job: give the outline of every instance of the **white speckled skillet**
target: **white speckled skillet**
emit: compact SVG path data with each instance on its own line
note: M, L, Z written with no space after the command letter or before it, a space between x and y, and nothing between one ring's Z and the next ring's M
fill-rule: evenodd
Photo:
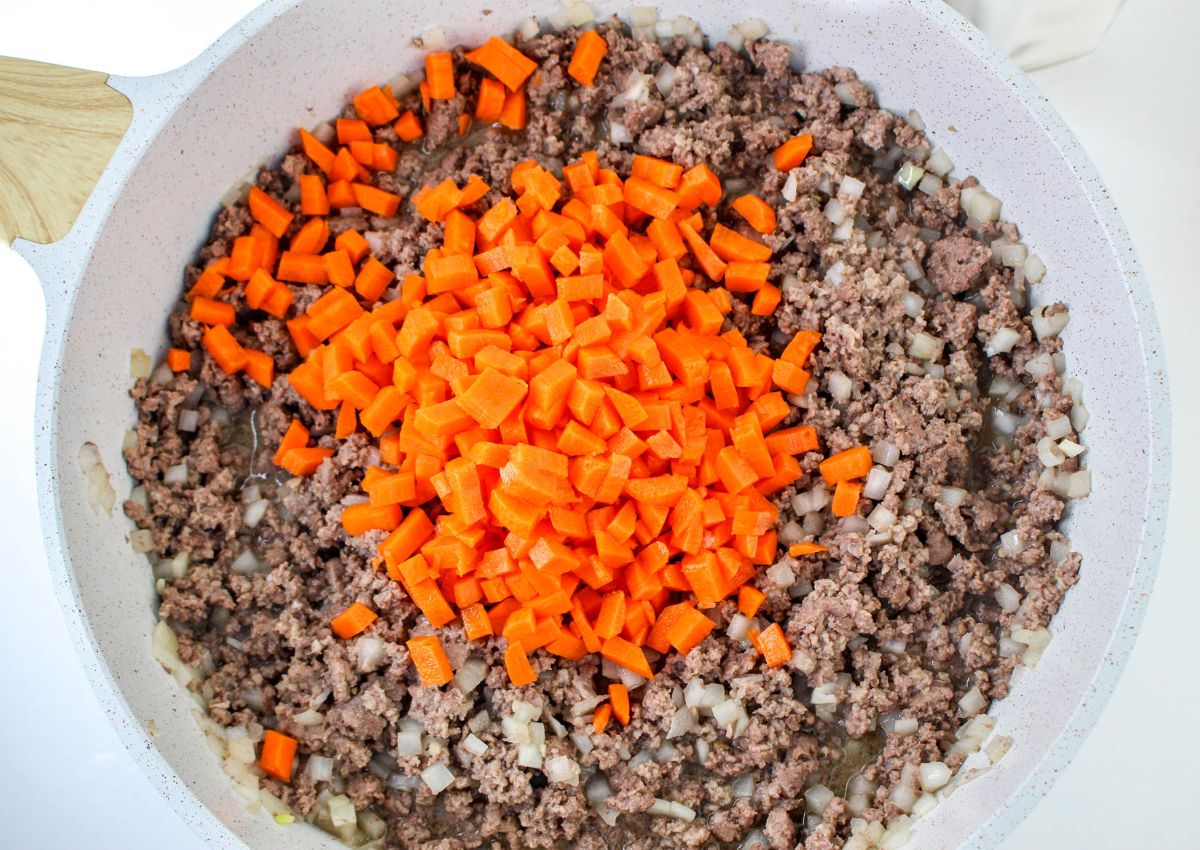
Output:
M48 316L37 412L39 496L51 569L82 662L106 710L135 758L179 813L211 847L293 850L333 846L333 840L312 828L280 828L264 815L251 815L207 747L191 715L193 705L149 654L156 595L146 561L128 548L129 522L119 513L98 516L89 509L75 457L83 441L96 442L122 499L130 489L119 447L135 413L127 394L129 348L163 352L165 319L179 292L181 270L205 238L218 198L254 165L283 151L297 128L335 114L351 92L419 64L408 37L440 23L451 41L477 42L490 33L510 29L533 9L551 10L553 0L428 0L406 3L391 0L267 2L186 67L158 77L109 81L133 102L132 124L70 233L56 244L17 243L45 285ZM1082 575L1053 624L1054 640L1037 670L1021 675L1011 696L993 708L1001 731L1015 741L1001 765L963 788L920 823L912 847L992 848L1037 802L1086 736L1120 674L1142 620L1163 536L1169 469L1167 388L1160 339L1147 287L1111 198L1073 136L1028 80L963 20L934 0L768 0L752 5L669 1L663 15L691 14L715 37L751 14L762 15L808 67L852 65L891 109L919 108L934 141L948 150L960 172L978 174L1050 269L1034 298L1067 301L1073 317L1065 335L1070 372L1083 378L1092 419L1085 435L1095 494L1072 507L1068 530L1085 559Z

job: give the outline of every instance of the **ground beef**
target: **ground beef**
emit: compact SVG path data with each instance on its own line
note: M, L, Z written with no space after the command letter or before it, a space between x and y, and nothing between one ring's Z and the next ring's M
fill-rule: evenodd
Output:
M709 165L726 178L729 197L752 190L779 211L779 230L769 238L784 300L772 319L753 316L738 298L730 320L758 351L778 352L797 329L820 329L825 336L811 360L812 379L786 422L815 425L828 452L862 444L897 452L881 504L897 518L890 528L875 532L862 520L876 505L865 499L857 517L838 521L811 500L820 454L800 458L806 475L778 497L783 536L814 536L829 552L781 562L796 580L783 588L760 575L765 616L782 624L796 654L786 668L763 670L749 644L725 637L731 601L712 612L722 627L687 657L668 657L655 680L634 691L633 722L591 735L591 713L572 710L606 685L601 665L592 657L568 668L535 654L536 685L514 690L504 672L499 641L469 643L455 624L439 632L456 669L470 658L486 664L486 680L471 692L418 685L404 641L430 629L397 584L373 568L378 534L347 539L338 518L379 453L364 437L335 442L333 415L311 410L283 380L265 390L243 376L228 377L200 352L188 373L136 383L138 422L125 458L140 488L124 507L139 528L150 530L163 619L178 636L181 656L198 674L193 684L215 722L256 732L276 727L299 739L299 769L291 786L264 779L270 791L327 829L329 797L344 793L360 811L360 826L392 848L669 848L734 846L756 829L772 850L841 848L853 814L885 822L900 813L888 796L906 764L942 760L960 722L956 702L974 686L987 698L1003 697L1018 659L1003 646L1011 627L1044 627L1077 577L1079 556L1049 557L1064 503L1043 483L1035 449L1048 420L1071 410L1057 374L1032 381L1024 367L1034 356L1059 352L1056 338L1037 340L1024 309L1024 280L992 260L991 239L1018 237L1013 225L966 223L954 182L929 195L905 191L891 178L903 158L923 163L930 146L921 133L882 108L849 68L797 73L789 47L766 41L700 50L680 38L660 43L635 38L613 21L599 26L610 48L593 88L577 87L564 72L577 30L516 42L540 67L528 85L529 126L522 134L489 127L458 136L459 118L478 82L461 60L457 99L435 102L421 145L401 145L397 170L378 176L381 187L408 195L425 184L473 173L504 189L514 163L533 156L552 169L592 148L609 167L628 169L632 151ZM441 231L405 209L396 220L355 213L332 218L333 232L357 227L401 280L441 238ZM568 755L582 768L579 785L550 782L544 771L521 767L500 723L520 700L533 707L547 731L547 756ZM718 682L745 708L745 728L733 736L704 711L683 736L667 738L689 681ZM299 362L283 322L247 308L237 288L228 298L244 318L232 331L287 372ZM272 463L271 452L294 417L336 454L311 477L288 479ZM185 286L250 228L251 216L240 202L220 212ZM262 188L295 209L297 178L314 166L294 152L258 177ZM653 75L667 61L679 71L673 89L618 108L609 105L635 73ZM381 614L367 633L346 642L332 637L329 619L357 600ZM815 150L790 176L773 169L770 152L800 131L814 134ZM181 304L168 323L171 343L199 351L201 330ZM436 798L417 775L435 763L450 766L457 779ZM697 813L691 822L644 815L657 798L680 802ZM836 794L822 815L808 813L803 791L820 783ZM983 346L1004 326L1020 336L1011 352L987 357ZM907 355L918 333L936 336L941 348L931 363ZM824 210L835 195L855 229L838 234ZM308 771L313 755L333 759L333 779L315 781ZM608 141L608 122L620 120L634 141L624 147ZM584 791L602 782L614 794L605 806L590 805ZM744 223L724 204L708 216L738 230ZM295 311L312 302L320 288L295 286ZM164 484L166 469L187 463L185 483ZM1021 551L996 548L1001 534L1016 529ZM874 791L855 802L847 789L856 776ZM995 598L1006 587L1024 600L1016 611ZM915 734L887 733L898 719L917 722ZM476 757L463 748L470 733L488 748ZM1000 404L1016 430L993 426ZM196 428L180 429L181 413L196 411ZM987 393L993 377L1004 382L996 398ZM563 731L589 739L586 752ZM386 126L376 141L398 144ZM407 747L420 730L420 755ZM415 92L401 106L421 109Z

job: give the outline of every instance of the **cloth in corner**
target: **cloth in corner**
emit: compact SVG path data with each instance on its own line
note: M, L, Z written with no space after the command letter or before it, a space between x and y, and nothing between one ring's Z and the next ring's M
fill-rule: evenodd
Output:
M949 4L977 26L992 42L1011 56L1023 69L1030 70L1050 66L1085 54L1095 49L1125 0L945 0Z

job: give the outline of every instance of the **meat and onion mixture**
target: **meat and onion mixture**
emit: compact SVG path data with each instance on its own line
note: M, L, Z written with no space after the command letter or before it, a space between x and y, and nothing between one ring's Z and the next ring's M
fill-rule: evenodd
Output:
M1058 526L1068 502L1090 490L1078 435L1087 421L1077 381L1063 378L1064 304L1029 309L1029 288L1045 271L990 194L925 137L919 115L888 112L849 67L799 71L803 58L750 21L727 43L708 44L689 19L592 22L578 3L559 27L446 51L427 33L425 75L362 92L337 120L317 127L218 216L169 320L170 355L133 388L138 417L124 454L137 485L126 505L134 548L150 556L161 597L155 654L190 690L233 778L282 825L305 819L353 844L392 848L740 848L819 850L900 847L919 817L1008 748L986 710L1047 647L1049 623L1081 566Z

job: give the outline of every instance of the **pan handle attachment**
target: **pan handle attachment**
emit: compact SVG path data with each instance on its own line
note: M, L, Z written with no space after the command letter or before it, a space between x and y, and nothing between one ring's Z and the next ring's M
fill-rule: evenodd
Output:
M18 236L37 243L55 242L68 233L133 119L133 108L127 97L108 85L108 74L0 56L0 240L9 245Z

